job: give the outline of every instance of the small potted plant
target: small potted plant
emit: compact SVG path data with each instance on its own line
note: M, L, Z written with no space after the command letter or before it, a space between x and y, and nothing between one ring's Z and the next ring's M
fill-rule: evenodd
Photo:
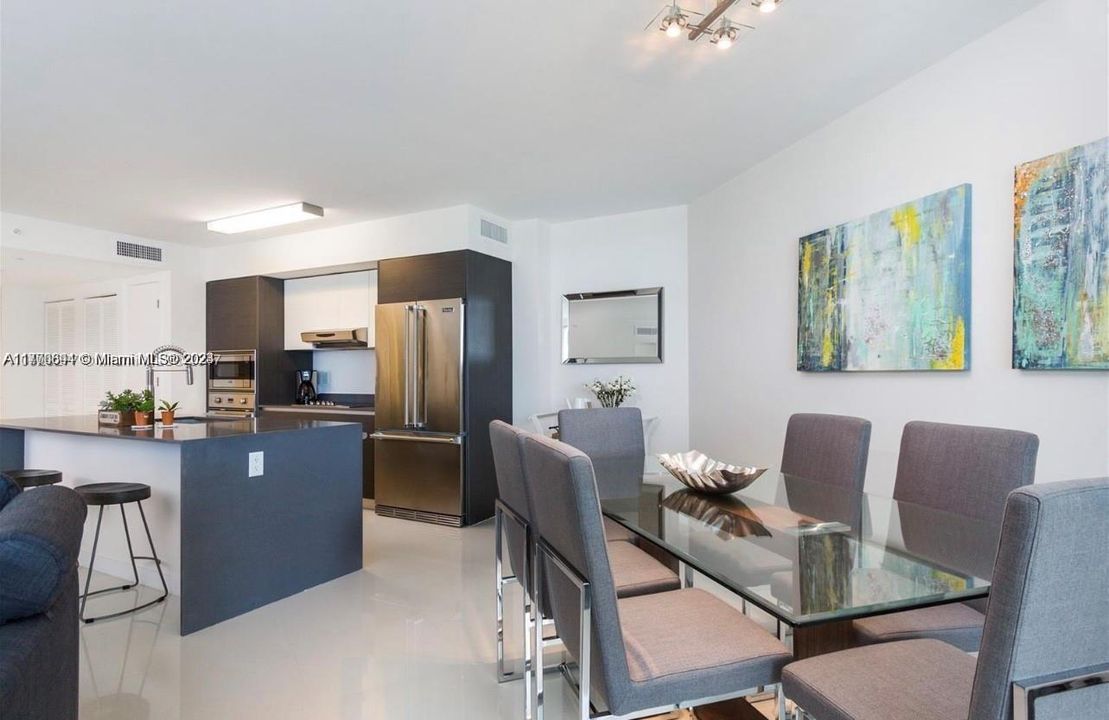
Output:
M171 426L174 424L175 412L179 404L178 402L170 402L167 400L162 400L159 406L161 421L164 426Z
M104 414L100 416L100 423L118 426L128 426L134 424L134 411L139 399L133 391L126 389L117 394L110 391L106 393L105 399L100 404L100 409Z
M608 382L604 382L599 379L585 385L587 389L593 392L603 407L608 408L614 408L619 407L634 393L636 388L630 379L621 375Z
M153 393L149 390L145 390L140 394L135 395L136 399L135 414L135 425L139 427L147 427L153 425L153 417L155 406Z

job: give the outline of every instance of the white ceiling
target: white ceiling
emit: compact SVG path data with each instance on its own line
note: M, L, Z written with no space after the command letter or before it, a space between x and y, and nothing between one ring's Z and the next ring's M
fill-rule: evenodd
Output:
M14 248L0 248L0 286L33 286L40 287L74 285L147 274L151 272L150 268L90 260L76 257L30 251Z
M763 17L747 6L735 17L759 28L728 52L642 30L665 0L401 2L334 0L152 2L148 0L4 0L0 14L0 143L3 210L157 239L210 245L288 233L281 229L228 237L206 231L205 220L301 200L323 205L329 217L312 228L469 202L509 218L566 219L685 203L1023 11L1040 0L787 0L778 12Z

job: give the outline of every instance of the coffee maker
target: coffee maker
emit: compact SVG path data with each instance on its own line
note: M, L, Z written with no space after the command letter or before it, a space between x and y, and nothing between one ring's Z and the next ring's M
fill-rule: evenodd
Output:
M295 403L304 405L314 403L317 399L318 372L314 370L296 370L296 380Z

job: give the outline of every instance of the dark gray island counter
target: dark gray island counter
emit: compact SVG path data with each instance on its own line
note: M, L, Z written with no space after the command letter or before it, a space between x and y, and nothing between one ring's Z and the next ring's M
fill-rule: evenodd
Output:
M318 421L277 414L247 419L183 419L173 428L140 429L101 427L94 416L55 417L0 420L0 468L44 467L63 471L65 485L114 481L146 483L152 487L152 498L144 503L170 591L180 596L182 634L187 634L362 568L362 427L358 423ZM95 568L122 577L132 575L122 528L117 512L105 512ZM140 580L144 585L160 586L152 563L140 563ZM93 523L88 523L80 561L87 566ZM261 473L251 471L250 456L260 454ZM135 551L145 555L141 541Z

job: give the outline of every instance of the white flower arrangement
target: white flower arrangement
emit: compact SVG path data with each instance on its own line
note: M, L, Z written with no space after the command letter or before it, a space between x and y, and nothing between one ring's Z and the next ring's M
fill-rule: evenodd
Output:
M591 391L597 398L603 407L610 408L619 407L635 392L636 388L630 379L621 375L608 382L598 380L585 384L585 388Z

